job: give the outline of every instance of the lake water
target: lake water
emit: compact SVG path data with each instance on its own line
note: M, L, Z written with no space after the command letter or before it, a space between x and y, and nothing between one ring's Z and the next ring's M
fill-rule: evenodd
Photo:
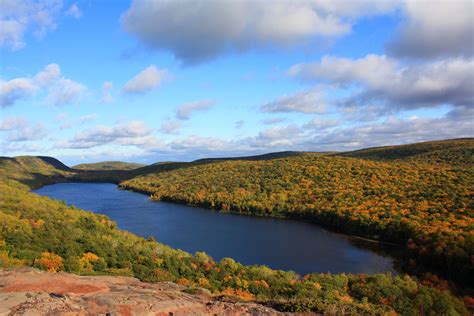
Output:
M165 202L150 201L146 195L118 189L115 184L105 183L60 183L43 187L35 191L38 194L65 201L69 204L87 210L106 215L118 223L118 227L144 237L154 236L157 241L189 252L204 251L217 260L230 257L244 264L259 264L266 265L274 269L292 270L302 274L313 272L358 273L394 272L394 259L384 254L380 247L343 235L328 231L316 225L299 221L245 216L225 213L194 207Z

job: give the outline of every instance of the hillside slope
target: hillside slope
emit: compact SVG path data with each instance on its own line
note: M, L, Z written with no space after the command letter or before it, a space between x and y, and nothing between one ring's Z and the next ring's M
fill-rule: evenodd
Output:
M376 147L363 149L349 152L335 154L338 156L390 161L391 160L403 160L415 162L432 163L442 163L458 165L474 165L474 138L459 139L436 141L424 142L404 145Z
M73 176L76 172L72 169L68 167L58 160L51 157L20 156L15 158L4 157L0 157L0 181L11 180L16 180L32 188L35 188L50 183L54 183L60 181L65 181L67 177Z
M406 253L412 260L410 265L424 264L443 272L446 277L473 284L474 268L471 261L474 247L474 210L473 199L474 176L472 164L453 164L426 162L405 162L398 160L383 162L355 158L306 154L301 156L263 161L227 161L147 174L120 183L122 188L148 193L153 199L179 202L223 210L265 216L304 218L351 234L399 243L407 246ZM461 144L461 149L470 150L470 141ZM454 156L460 148L453 146Z

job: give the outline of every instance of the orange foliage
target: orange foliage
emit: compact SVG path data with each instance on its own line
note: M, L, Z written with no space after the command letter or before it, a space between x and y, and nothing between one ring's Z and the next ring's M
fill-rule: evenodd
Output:
M35 259L35 264L49 272L57 272L62 270L63 264L63 259L59 256L53 253L49 252L44 252L41 254L41 258Z
M250 301L254 299L254 295L246 291L239 289L227 288L221 293L224 295L233 296L245 301Z
M187 279L185 278L181 278L179 279L175 282L179 285L184 286L188 286L190 285L190 281Z

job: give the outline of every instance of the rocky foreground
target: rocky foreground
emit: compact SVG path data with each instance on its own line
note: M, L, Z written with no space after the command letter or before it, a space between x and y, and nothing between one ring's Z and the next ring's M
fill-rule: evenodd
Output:
M285 315L275 310L255 303L244 303L224 301L212 296L204 290L197 294L190 294L183 292L186 288L170 282L154 283L145 283L131 277L107 276L80 276L63 273L50 273L30 268L0 270L0 315Z

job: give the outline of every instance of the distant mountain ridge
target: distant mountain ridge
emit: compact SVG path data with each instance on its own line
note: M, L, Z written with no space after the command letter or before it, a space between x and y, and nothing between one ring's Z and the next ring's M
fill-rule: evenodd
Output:
M116 161L102 161L104 162L89 163L79 164L72 167L72 168L82 170L131 170L139 168L146 166L145 164L135 163Z

